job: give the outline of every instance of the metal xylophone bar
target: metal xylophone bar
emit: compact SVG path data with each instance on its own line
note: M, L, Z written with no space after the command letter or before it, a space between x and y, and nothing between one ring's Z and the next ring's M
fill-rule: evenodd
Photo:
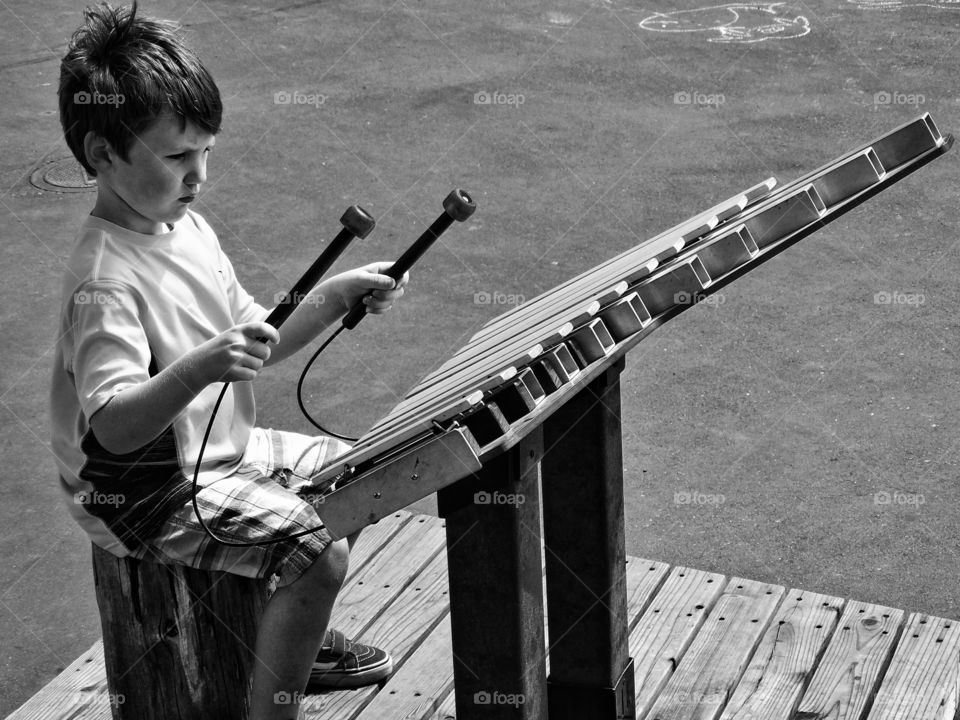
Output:
M586 321L596 313L600 306L621 296L628 285L622 282L610 288L609 277L620 277L623 273L614 271L614 275L610 275L610 268L632 262L631 276L637 278L650 274L665 259L676 254L691 241L702 236L765 195L774 187L776 180L771 178L738 195L575 278L501 316L509 319L500 337L523 327L533 332L538 328L549 324L551 331L537 338L536 343L554 344L560 340L567 330ZM449 373L454 364L449 361L421 381L420 387L435 381L438 377ZM522 347L516 361L523 361L523 353L530 347ZM470 348L482 337L479 333L472 338ZM510 351L501 345L498 350L502 356ZM564 318L558 321L554 317L563 312ZM634 267L639 256L643 259ZM597 277L605 272L608 277ZM596 291L592 298L588 293Z
M846 183L848 197L877 182L884 172L871 148L848 154L846 163L827 165L820 177L807 184L791 183L796 190L785 198L779 192L733 219L741 223L730 229L720 228L688 246L690 252L709 244L703 256L680 262L675 258L647 280L640 282L649 316L657 315L675 304L677 295L698 295L713 282L713 278L739 262L747 260L772 242L820 219L827 209L818 188L835 203L841 198L840 184ZM432 420L443 422L464 411L462 401L465 395L475 402L477 395L468 395L465 390L487 392L515 375L515 368L530 364L551 346L563 341L573 333L574 348L578 348L598 328L593 318L600 309L623 296L631 285L633 266L624 266L601 274L599 283L585 288L590 292L605 288L586 305L538 319L531 325L501 332L477 342L473 340L454 356L455 365L442 375L435 373L423 380L390 414L371 429L368 439L399 426L415 415L433 414ZM513 391L522 395L532 381L529 374L514 381ZM627 278L610 287L609 283L626 274ZM584 331L573 331L586 324Z
M770 193L776 186L777 180L771 177L662 233L539 295L491 320L473 338L480 338L505 326L515 326L518 321L541 309L543 305L554 306L558 295L567 295L571 292L584 296L583 284L589 282L593 285L598 274L627 263L636 268L634 272L650 274L666 259L678 253L686 244L706 234Z
M815 189L801 188L799 201L792 198L769 203L767 210L750 219L747 229L752 228L753 234L761 238L763 245L768 243L767 236L775 237L819 216L822 204ZM654 278L659 282L651 282L649 297L657 312L664 303L671 305L675 292L699 291L709 283L700 265L693 265L693 275L703 279L700 287L684 282L684 276L691 275L689 267L661 271ZM506 362L507 366L490 373L481 390L487 390L490 385L511 377L510 366L525 364L541 353L542 347L530 347L533 340L525 336L520 346L502 345L495 352L494 360ZM416 389L386 418L372 429L376 431L403 418L397 415L414 405ZM469 364L461 365L462 369L456 380L465 381L473 379L465 376L471 367L490 367L490 358L485 358L485 363L480 365ZM438 385L432 385L432 393L435 400L429 409L435 409L447 399L442 396L437 401ZM459 397L456 404L446 409L447 414L462 410ZM828 183L821 183L825 193L835 199L836 190L830 190ZM857 160L864 152L850 154L855 158L849 164L855 168L860 164ZM745 237L744 228L738 227L732 232L739 237ZM864 184L857 176L856 190ZM743 243L750 244L752 237L747 235ZM587 314L592 314L597 309L595 304ZM904 127L912 131L915 122ZM841 174L831 170L831 177ZM846 177L854 176L849 172L843 172ZM874 180L879 176L872 170ZM419 387L423 387L428 381L424 380ZM548 338L556 332L551 329ZM462 384L457 386L457 390L464 388ZM437 416L441 422L447 418ZM705 258L714 259L708 253ZM889 136L897 137L896 131ZM558 332L563 333L563 327Z
M443 383L437 383L435 378L428 378L421 382L393 412L371 430L371 435L407 419L410 413L422 409L441 412L435 419L442 422L461 407L459 401L465 393L460 393L485 369L495 368L477 389L486 390L501 380L512 377L511 367L527 364L541 354L545 345L570 331L570 318L563 318L561 326L549 325L547 334L540 338L536 336L536 328L523 328L518 343L490 342L484 355L470 357L476 362L467 362L462 352L457 354L459 370ZM762 245L819 218L825 207L814 184L800 187L797 193L785 199L776 196L745 221L747 225L735 229L733 234L743 239L743 244L753 244L753 236L759 237ZM711 281L701 262L687 266L664 268L649 285L648 299L653 306L652 312L656 314L672 304L677 293L695 293L703 290ZM853 192L880 178L873 162L859 162L870 160L870 147L863 151L851 154L847 164L838 168L829 166L828 180L837 176L854 181ZM913 142L913 127L926 119L922 118L887 136L896 138L907 130L908 138ZM593 302L590 308L577 310L581 324L596 312L599 303ZM450 398L442 394L445 388L452 388L451 392L461 394L456 406L448 406ZM429 386L432 403L425 406L416 396ZM831 190L828 182L817 182L835 200L837 190ZM700 280L699 286L687 280L690 275ZM712 255L706 254L707 259L716 260Z
M537 344L547 347L559 341L555 334L564 335L568 322L578 327L598 310L597 303L604 305L622 296L630 284L651 273L650 266L656 267L664 259L649 261L649 254L640 254L635 251L616 263L606 263L583 275L581 280L563 289L559 288L542 296L550 301L535 309L531 303L529 312L501 316L512 318L512 322L497 326L489 325L474 336L466 346L435 371L423 379L408 395L400 407L410 407L417 395L430 391L435 383L463 372L468 363L477 361L494 362L510 358L511 352L524 351ZM811 213L823 210L818 205L822 196L824 205L836 204L840 191L855 193L877 181L883 171L872 148L850 154L842 163L836 161L822 170L820 177L811 177L810 203L802 204L776 200L784 195L782 190L762 200L768 204L755 206L766 210L750 225L755 228L770 224L767 218L778 218L778 233L788 223L805 224ZM672 241L673 256L730 226L733 221L740 221L746 209L723 219L732 221L706 232L666 235ZM625 265L632 258L635 264ZM584 296L590 299L585 305Z
M442 381L417 404L413 392L349 451L321 474L322 478L352 478L326 498L320 516L338 537L480 469L482 460L508 448L604 368L668 319L925 164L951 147L953 137L940 135L928 114L875 140L872 144L844 156L845 162L828 164L818 177L796 181L736 216L728 224L692 242L655 272L621 288L578 324L565 329L557 343L520 356L514 365L503 367L489 361L500 356L496 350L474 368L451 376L452 384Z
M630 285L650 273L649 268L658 264L647 255L627 252L619 263L606 263L583 275L577 283L541 296L552 302L525 314L506 313L514 322L497 330L488 325L446 363L421 381L394 410L392 414L373 427L370 431L379 431L405 410L420 403L419 396L430 393L437 407L438 386L473 380L473 367L498 368L492 371L481 389L488 390L491 383L512 377L510 367L526 364L549 347L558 343L575 328L590 320L601 307L621 297ZM754 206L753 214L748 221L742 212L738 215L726 214L725 219L746 222L763 243L768 232L774 239L793 228L802 226L840 199L839 193L853 194L877 181L884 172L873 148L848 153L843 162L835 161L821 169L818 177L804 176L812 181L805 186L797 180L786 188L798 187L798 192L783 200L783 189ZM675 242L673 255L677 255L681 248L693 247L729 227L729 222L704 235L680 232L658 236ZM914 128L909 123L900 133L912 134ZM744 235L734 227L733 235ZM651 255L655 250L655 245L648 250Z
M857 182L856 176L860 168L859 164L848 165L847 161L858 155L869 153L874 166L896 167L910 158L901 149L911 146L936 130L927 114L867 143L860 149L851 151L778 189L778 193L782 194L816 178L817 188L828 205L835 202L834 188L849 192L851 182ZM475 338L484 337L486 333L498 327L513 324L539 301L544 300L556 292L611 264L620 263L627 257L647 252L649 246L676 232L675 228L653 238L581 275L488 322ZM776 180L772 178L742 193L749 204L767 194L769 190L764 193L763 186ZM715 212L723 220L730 219L731 199L702 214L701 218ZM687 242L706 233L694 231L683 237ZM834 172L838 165L847 165L848 171ZM665 253L670 254L668 245ZM715 229L710 226L707 231Z

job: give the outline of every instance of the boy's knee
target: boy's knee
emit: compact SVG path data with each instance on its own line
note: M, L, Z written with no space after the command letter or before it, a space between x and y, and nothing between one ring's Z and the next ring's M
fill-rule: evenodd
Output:
M310 578L312 584L319 585L331 590L339 590L344 583L349 565L349 547L345 538L330 543L304 574Z

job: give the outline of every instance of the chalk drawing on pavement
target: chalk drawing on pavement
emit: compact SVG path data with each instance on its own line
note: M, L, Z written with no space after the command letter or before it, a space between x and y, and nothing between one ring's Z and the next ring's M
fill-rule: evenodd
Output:
M938 9L960 9L960 0L935 0L916 2L909 0L847 0L859 9L864 10L897 11L904 8L917 7L926 7Z
M659 32L703 32L709 42L730 43L754 43L769 40L779 40L802 37L810 33L810 24L807 18L794 12L784 2L738 3L655 14L642 20L638 25L645 30Z

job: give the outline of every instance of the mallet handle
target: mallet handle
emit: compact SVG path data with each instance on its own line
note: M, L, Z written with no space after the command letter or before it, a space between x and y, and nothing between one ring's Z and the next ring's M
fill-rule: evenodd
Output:
M324 275L343 252L354 237L365 238L375 226L375 220L359 206L354 205L347 209L340 221L343 227L340 231L288 293L284 295L266 319L267 323L278 329L297 306L317 284Z
M429 248L454 221L463 221L475 211L476 205L467 193L459 189L454 189L444 201L444 211L398 259L384 274L398 281ZM350 310L341 323L345 329L352 329L365 317L367 310L361 299Z

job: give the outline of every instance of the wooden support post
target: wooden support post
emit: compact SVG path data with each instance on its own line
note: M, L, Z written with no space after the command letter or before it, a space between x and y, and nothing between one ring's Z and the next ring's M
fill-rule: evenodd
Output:
M547 719L542 561L539 508L539 460L542 453L542 435L539 427L508 451L489 461L479 472L438 492L439 513L446 519L447 549L457 719L462 720L541 720Z
M246 720L249 709L249 682L258 623L267 599L267 581L250 579L222 572L206 572L194 569L117 557L93 545L93 564L96 594L102 622L105 664L114 720Z
M622 359L589 384L544 423L544 457L542 463L543 508L549 630L550 673L548 691L550 720L610 720L635 717L633 667L628 648L628 626L625 564L624 515L619 376L624 364Z

